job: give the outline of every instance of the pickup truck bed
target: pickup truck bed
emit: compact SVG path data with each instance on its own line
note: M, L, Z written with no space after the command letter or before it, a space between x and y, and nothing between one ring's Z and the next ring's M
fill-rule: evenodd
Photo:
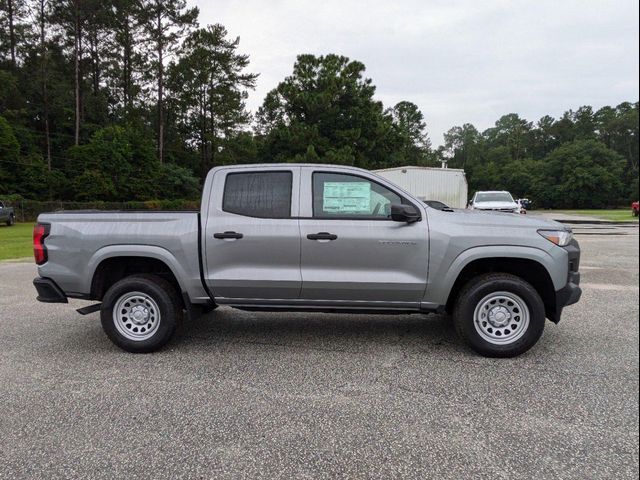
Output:
M55 224L55 229L45 238L49 257L46 269L48 276L56 279L57 285L65 292L67 297L89 299L93 298L99 285L93 284L93 277L99 265L107 259L117 258L119 263L128 258L132 259L141 257L160 260L171 270L182 292L186 292L191 303L206 303L211 300L202 285L199 251L199 211L63 211L39 215L38 222L44 224Z

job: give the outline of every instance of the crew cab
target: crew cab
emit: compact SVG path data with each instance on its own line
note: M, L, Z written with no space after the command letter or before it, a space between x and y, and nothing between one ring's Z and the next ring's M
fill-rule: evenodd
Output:
M311 311L356 313L451 313L459 335L469 346L484 356L511 357L529 350L541 336L547 318L557 323L565 306L577 302L581 296L579 266L580 248L567 227L552 221L507 214L432 208L383 178L366 170L345 166L297 164L218 166L207 174L199 212L168 212L78 211L41 214L34 229L34 251L39 275L34 281L41 302L67 302L69 297L100 302L78 310L84 314L99 310L104 331L115 344L130 352L151 352L165 345L181 320L224 305L245 310Z

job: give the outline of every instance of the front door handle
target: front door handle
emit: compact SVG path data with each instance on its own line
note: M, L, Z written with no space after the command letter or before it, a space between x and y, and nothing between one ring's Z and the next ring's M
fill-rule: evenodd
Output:
M231 231L226 231L222 233L214 233L213 237L217 239L239 239L243 238L243 234Z
M337 235L328 233L329 232L320 232L316 234L309 234L308 233L307 238L311 240L335 240L339 237Z

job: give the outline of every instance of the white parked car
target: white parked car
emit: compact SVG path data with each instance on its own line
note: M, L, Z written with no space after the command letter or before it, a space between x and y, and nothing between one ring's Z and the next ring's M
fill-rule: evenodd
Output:
M497 211L511 213L521 213L521 206L515 201L510 193L506 191L480 191L475 193L469 204L469 208L475 210Z

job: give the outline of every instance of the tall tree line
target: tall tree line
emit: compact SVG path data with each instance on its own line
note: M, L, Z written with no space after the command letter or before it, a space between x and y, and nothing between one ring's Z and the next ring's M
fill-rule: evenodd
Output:
M0 196L15 195L36 199L99 200L196 199L206 172L215 165L258 162L313 162L347 164L372 169L406 165L437 166L445 159L451 167L465 168L471 189L510 189L515 195L531 197L539 206L594 207L621 204L638 197L638 102L594 109L586 105L556 118L545 116L534 123L512 113L499 118L493 127L482 131L467 123L447 131L444 146L432 148L424 115L416 105L405 100L387 107L375 98L376 88L362 63L339 55L299 55L290 74L271 90L254 116L244 106L249 92L256 86L257 74L251 70L248 54L240 52L240 41L219 24L199 26L197 10L181 0L0 0Z
M256 75L248 72L249 57L238 52L239 39L230 37L222 25L198 26L198 8L190 8L184 0L0 0L0 133L8 151L0 153L0 195L16 194L33 198L117 200L160 198L195 198L198 194L198 178L214 161L214 145L233 144L248 128L250 117L245 107L246 90L254 87ZM124 178L129 184L136 183L137 188L124 188ZM197 130L198 142L194 136L193 125L204 125ZM144 177L126 177L136 172Z

